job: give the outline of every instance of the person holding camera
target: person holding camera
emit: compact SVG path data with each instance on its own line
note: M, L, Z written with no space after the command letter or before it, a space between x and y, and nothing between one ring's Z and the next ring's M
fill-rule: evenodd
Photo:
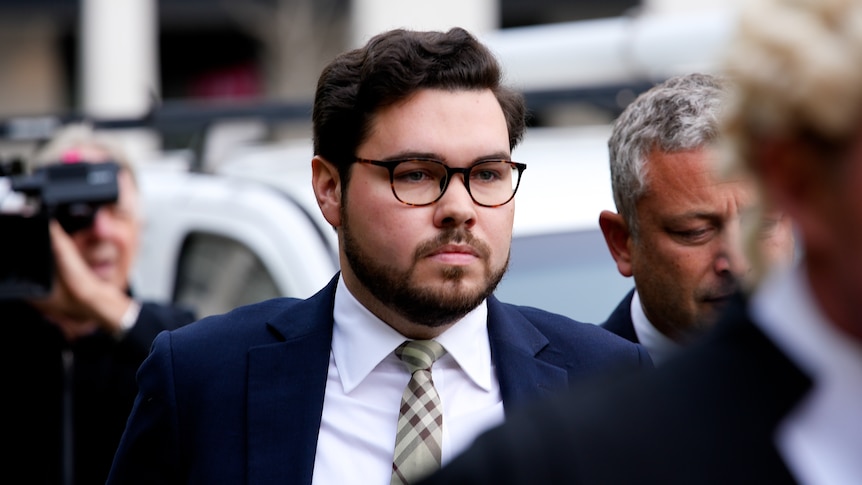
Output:
M137 391L135 375L157 333L163 330L177 328L197 318L191 309L135 299L130 287L130 275L138 247L141 228L141 209L132 166L120 149L85 126L70 126L61 131L34 159L34 169L62 164L117 163L117 201L81 207L75 217L77 224L61 226L59 213L51 219L49 228L55 278L48 296L0 301L0 313L6 344L2 369L7 398L12 405L2 429L7 446L5 471L11 476L23 477L27 483L89 484L104 482ZM7 254L1 257L15 258L21 255Z

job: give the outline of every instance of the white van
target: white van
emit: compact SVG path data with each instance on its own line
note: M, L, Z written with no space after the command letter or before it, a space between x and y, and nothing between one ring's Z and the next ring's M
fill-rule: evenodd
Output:
M308 141L249 147L233 153L213 174L193 173L169 163L153 163L142 167L140 179L147 217L144 241L134 284L142 296L176 300L196 307L201 315L224 312L238 305L281 295L307 297L325 284L338 270L336 235L321 216L312 193L310 166L312 150ZM529 128L523 143L513 152L513 159L528 164L516 200L516 213L510 267L496 293L503 301L540 307L595 324L603 321L633 284L619 275L598 229L598 212L613 208L606 146L608 126L569 128Z
M633 280L620 275L606 246L598 225L599 213L603 210L615 210L611 187L607 143L611 128L605 125L573 128L529 128L524 140L513 152L513 159L528 164L516 198L516 211L509 271L495 293L503 301L535 306L591 323L602 323L633 285Z

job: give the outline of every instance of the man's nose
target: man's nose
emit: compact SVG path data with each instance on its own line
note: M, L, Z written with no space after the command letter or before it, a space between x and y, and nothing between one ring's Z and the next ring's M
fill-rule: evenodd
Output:
M88 230L100 237L106 237L112 233L114 229L114 219L110 210L106 207L102 206L97 208L93 217L93 221Z
M738 277L743 277L750 269L751 265L745 251L743 236L738 223L734 223L729 226L722 237L720 253L716 259L716 273L728 272Z
M449 180L446 190L442 197L436 202L435 224L439 226L450 225L458 225L466 223L470 226L475 221L476 211L476 205L467 189L463 174L454 174Z

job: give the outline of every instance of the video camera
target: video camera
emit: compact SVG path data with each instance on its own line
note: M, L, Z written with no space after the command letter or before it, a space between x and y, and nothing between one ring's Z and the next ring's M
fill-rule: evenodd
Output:
M50 241L49 220L53 218L70 234L91 226L100 206L117 200L119 193L117 178L119 167L115 162L90 163L85 162L51 165L37 169L30 174L24 173L23 164L19 159L0 163L0 300L38 297L47 295L51 291L54 269L54 260Z

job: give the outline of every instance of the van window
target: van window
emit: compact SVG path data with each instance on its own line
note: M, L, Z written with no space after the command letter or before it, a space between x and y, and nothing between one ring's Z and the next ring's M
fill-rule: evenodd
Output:
M580 321L597 324L604 322L619 302L633 286L633 279L620 276L599 229L562 232L553 232L513 237L509 269L494 294L504 302L532 306L571 317Z
M280 292L272 276L252 250L236 240L219 235L198 232L191 234L187 237L180 254L174 300L182 304L189 305L197 311L199 317L226 312L235 307L279 296Z

